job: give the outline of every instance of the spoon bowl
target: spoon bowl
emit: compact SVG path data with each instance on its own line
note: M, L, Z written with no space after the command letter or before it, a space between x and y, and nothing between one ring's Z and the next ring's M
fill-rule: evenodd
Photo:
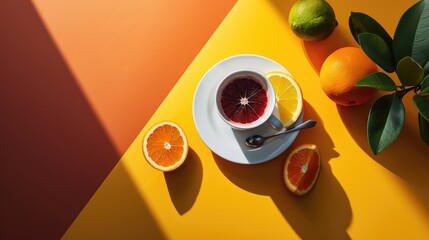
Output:
M314 127L316 125L317 121L313 120L308 120L304 122L291 128L285 130L273 135L267 136L253 135L248 137L245 141L246 145L249 147L253 148L257 148L263 145L266 140L274 137L303 129Z

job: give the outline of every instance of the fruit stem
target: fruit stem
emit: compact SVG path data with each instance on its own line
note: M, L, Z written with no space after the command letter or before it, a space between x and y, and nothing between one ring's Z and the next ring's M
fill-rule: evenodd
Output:
M397 91L397 95L401 98L406 94L411 91L415 89L417 87L415 86L407 88L406 88L403 86L400 88L403 90Z

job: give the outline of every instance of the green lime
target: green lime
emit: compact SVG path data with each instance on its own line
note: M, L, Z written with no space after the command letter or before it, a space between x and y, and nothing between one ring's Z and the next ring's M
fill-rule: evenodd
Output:
M336 20L334 11L330 4L324 0L298 0L292 7L289 13L289 17L288 21L291 28L296 35L302 39L308 41L315 41L322 40L326 38L333 32L335 28L338 24Z

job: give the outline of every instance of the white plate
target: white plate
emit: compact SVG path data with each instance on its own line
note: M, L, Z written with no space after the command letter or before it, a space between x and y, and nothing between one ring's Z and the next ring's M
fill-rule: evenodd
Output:
M258 134L264 136L276 133L267 122L255 129L243 131L234 130L221 119L217 112L214 101L214 92L218 82L226 76L235 71L245 68L249 68L257 70L263 73L267 73L271 71L282 71L290 74L283 66L272 60L261 56L253 55L238 55L223 60L211 68L202 78L196 90L193 101L193 118L198 132L205 144L217 155L225 159L236 163L245 164L255 164L264 162L273 159L285 151L297 137L299 131L294 132L267 140L263 146L256 149L250 148L245 145L245 140L249 135ZM296 123L301 123L304 115L302 114Z

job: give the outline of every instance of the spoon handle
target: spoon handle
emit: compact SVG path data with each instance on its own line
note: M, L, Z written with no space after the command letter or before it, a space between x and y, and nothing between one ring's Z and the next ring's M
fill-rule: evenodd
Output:
M308 128L314 127L317 123L317 121L313 120L308 120L298 125L284 131L264 138L266 138L266 139L280 135L288 133L299 130L303 129Z

